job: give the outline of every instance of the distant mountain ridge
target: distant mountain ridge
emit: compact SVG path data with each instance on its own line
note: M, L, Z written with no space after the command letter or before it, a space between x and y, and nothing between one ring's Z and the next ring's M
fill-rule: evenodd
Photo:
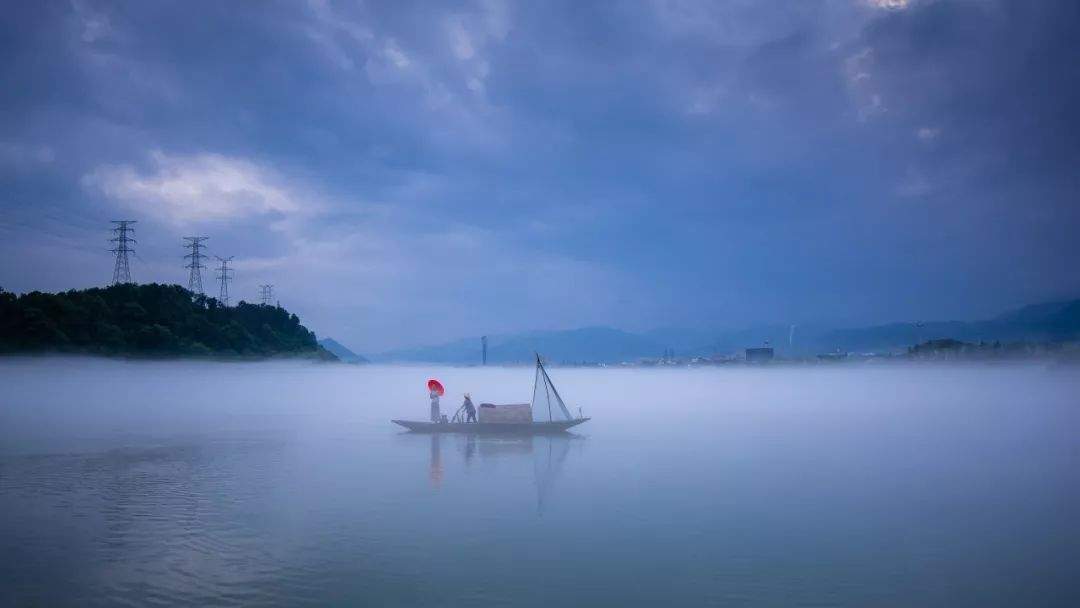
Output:
M1018 341L1057 342L1080 339L1080 299L1026 306L983 321L945 321L921 323L901 322L855 328L834 328L822 326L774 324L735 330L680 328L665 328L635 333L608 327L591 327L558 331L537 331L489 337L488 362L496 364L529 362L535 352L541 352L552 361L568 363L609 363L659 358L670 348L679 357L705 356L740 353L746 347L761 346L767 342L783 356L806 356L839 350L846 352L896 352L928 339L951 338L970 342L987 341L1014 342ZM482 344L477 336L439 345L390 351L377 355L376 360L461 364L480 364Z
M332 338L324 338L317 341L320 346L334 355L340 360L345 363L362 364L369 363L369 360L362 356L357 354Z
M531 361L535 352L541 352L551 360L560 362L609 361L641 357L643 352L656 357L665 348L647 337L608 327L589 327L562 331L536 331L519 334L489 336L488 363L525 363ZM392 351L379 355L377 360L392 361L411 361L437 363L480 363L482 356L482 348L479 337L459 340L440 345Z
M929 322L919 326L913 323L896 323L862 328L835 330L822 336L822 340L844 350L866 350L897 349L930 339L951 338L968 342L990 341L1013 342L1020 341L1043 342L1060 342L1080 339L1080 300L1066 301L1029 305L988 320L969 322L959 321Z

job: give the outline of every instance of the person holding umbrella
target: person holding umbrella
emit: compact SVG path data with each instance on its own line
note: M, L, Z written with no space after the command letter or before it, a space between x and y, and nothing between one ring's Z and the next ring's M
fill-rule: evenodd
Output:
M430 379L427 385L429 390L429 394L431 402L430 406L431 422L441 422L440 401L440 397L444 394L445 390L441 383L435 379Z

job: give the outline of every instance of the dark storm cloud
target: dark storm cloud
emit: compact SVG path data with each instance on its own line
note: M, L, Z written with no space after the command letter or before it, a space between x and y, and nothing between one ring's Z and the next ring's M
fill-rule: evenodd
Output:
M1065 2L823 0L804 2L513 3L488 0L448 4L291 2L261 4L53 2L18 5L4 17L0 136L4 254L0 285L17 290L96 284L108 278L109 258L102 245L106 220L123 215L141 219L139 280L184 280L177 247L181 234L208 233L214 250L237 257L238 293L268 281L318 330L364 350L493 331L600 324L633 327L823 320L842 323L984 315L1015 304L1075 294L1080 282L1067 260L1076 259L1078 136L1077 3Z

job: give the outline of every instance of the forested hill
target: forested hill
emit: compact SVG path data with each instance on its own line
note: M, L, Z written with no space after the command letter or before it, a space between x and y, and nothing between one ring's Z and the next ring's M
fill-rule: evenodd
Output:
M138 356L224 357L260 358L274 356L303 356L331 360L336 358L317 344L315 335L304 327L297 316L280 307L240 302L236 307L224 307L216 299L193 293L177 285L151 284L124 284L55 294L34 292L19 296L0 290L0 353L54 352Z

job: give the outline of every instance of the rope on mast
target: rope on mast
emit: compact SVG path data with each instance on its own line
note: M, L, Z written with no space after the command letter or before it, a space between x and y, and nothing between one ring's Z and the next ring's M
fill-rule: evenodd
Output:
M546 381L545 385L550 387L551 390L554 394L561 410L567 420L573 420L556 388L547 373L545 368L541 367ZM550 409L550 402L549 407Z
M551 395L548 387L549 381L546 372L543 367L540 357L537 352L537 359L538 373L542 372L545 380L545 391L549 416L549 422L552 422L551 403ZM535 390L535 383L534 385L534 392Z

